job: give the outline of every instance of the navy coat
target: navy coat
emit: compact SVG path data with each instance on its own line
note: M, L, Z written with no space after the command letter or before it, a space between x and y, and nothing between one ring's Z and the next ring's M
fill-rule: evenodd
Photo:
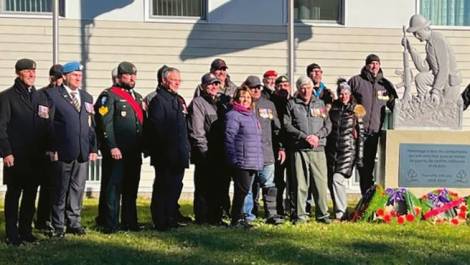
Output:
M157 93L150 102L148 110L148 117L144 124L144 135L147 146L148 145L151 158L151 165L156 167L173 168L177 169L189 167L189 158L190 148L188 136L186 117L187 113L187 108L183 98L177 94L170 92L166 89L159 89Z
M47 144L49 140L49 133L51 121L50 116L50 103L45 94L32 88L30 101L27 89L19 79L16 79L14 85L10 88L0 93L0 153L3 158L9 155L14 155L14 167L4 167L4 184L14 184L18 185L33 184L38 184L40 181L40 174L41 162L44 160Z
M57 151L59 161L66 162L70 162L77 159L80 163L88 161L89 153L97 153L96 138L94 129L93 104L93 99L91 95L85 91L80 90L81 106L79 113L72 104L70 96L64 87L62 86L45 90L53 104L53 130L52 128L53 140L51 146L51 151Z

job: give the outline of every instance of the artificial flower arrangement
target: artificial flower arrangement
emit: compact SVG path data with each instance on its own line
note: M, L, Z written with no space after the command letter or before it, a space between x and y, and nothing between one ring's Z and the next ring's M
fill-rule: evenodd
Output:
M421 219L421 202L410 192L404 188L398 188L394 189L390 188L384 190L380 185L376 185L367 192L366 196L363 197L358 204L352 216L352 221L364 221L386 223L396 223L401 224L418 221Z
M468 215L468 206L467 206L470 202L470 197L462 198L464 197L459 197L457 193L450 191L445 188L437 189L430 192L421 197L421 203L423 207L423 219L430 221L434 223L449 223L456 225L461 224L466 222Z

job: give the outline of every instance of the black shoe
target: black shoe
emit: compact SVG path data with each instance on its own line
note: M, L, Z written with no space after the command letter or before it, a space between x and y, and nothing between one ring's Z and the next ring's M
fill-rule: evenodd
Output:
M118 229L114 228L103 227L102 230L101 228L102 233L107 234L112 234L118 232Z
M138 232L143 230L144 226L139 224L134 224L136 225L121 225L120 230L125 231L129 231Z
M86 232L85 228L80 226L81 227L69 227L66 229L66 233L77 235L85 235L86 233Z
M18 237L12 239L11 238L7 238L5 242L6 242L7 245L9 245L17 247L23 245L24 245L24 243L22 239Z
M170 230L170 227L168 226L156 226L155 224L154 229L160 232L166 232Z
M245 220L242 219L231 223L231 227L234 228L250 229L254 226Z
M177 222L182 223L191 223L193 222L192 218L191 218L187 216L183 216L179 211L177 214Z
M331 219L328 217L324 217L326 218L317 219L317 222L324 224L331 224Z
M20 235L20 239L25 242L33 243L37 241L38 241L37 237L36 237L30 233L28 234Z
M35 224L35 228L39 230L46 231L50 231L54 229L51 223L52 222L47 221L45 222L36 222Z
M298 225L305 224L308 222L307 218L295 218L297 219L293 219L292 222L294 225Z
M214 221L208 222L209 225L214 226L225 227L229 227L229 224L226 222L222 220L217 220L219 221Z
M47 236L51 238L55 238L62 239L66 236L65 235L64 231L58 230L51 230L53 231L48 231L44 234Z
M277 216L273 216L273 217L268 218L266 221L267 224L278 225L282 224L284 223L284 219L280 218L282 217Z

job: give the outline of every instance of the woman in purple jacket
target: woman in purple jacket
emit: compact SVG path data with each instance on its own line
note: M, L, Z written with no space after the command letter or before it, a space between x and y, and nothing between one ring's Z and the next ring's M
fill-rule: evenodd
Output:
M229 164L234 169L234 194L232 206L232 219L231 226L238 227L249 228L252 226L247 223L242 213L244 201L254 177L255 173L263 168L263 154L261 140L261 129L253 110L252 98L248 87L244 86L236 90L233 100L233 109L226 114L225 134L224 141L227 159Z

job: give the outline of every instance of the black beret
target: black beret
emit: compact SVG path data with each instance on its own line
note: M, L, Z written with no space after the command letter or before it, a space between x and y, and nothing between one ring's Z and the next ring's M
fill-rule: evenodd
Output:
M63 75L63 66L60 64L55 64L50 68L49 72L49 76L52 77L57 78L61 78Z
M136 69L135 65L129 62L123 61L125 62L121 62L118 66L118 75L127 74L135 74L137 73L137 69Z
M19 60L18 60L15 65L15 69L17 73L18 72L24 70L35 70L36 68L36 62L30 59L24 58Z

